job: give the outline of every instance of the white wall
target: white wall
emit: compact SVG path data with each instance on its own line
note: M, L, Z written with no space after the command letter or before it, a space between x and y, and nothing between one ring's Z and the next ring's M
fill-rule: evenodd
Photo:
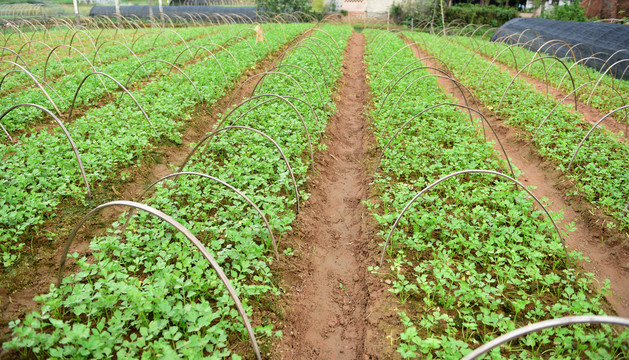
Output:
M374 15L378 13L382 13L386 14L389 8L394 2L394 0L364 0L367 2L366 7L367 14L372 15ZM398 4L400 1L398 0Z
M366 11L368 15L386 14L389 8L396 0L365 0L366 4ZM336 3L337 11L342 9L343 0L327 0L328 3ZM397 0L398 4L401 0Z

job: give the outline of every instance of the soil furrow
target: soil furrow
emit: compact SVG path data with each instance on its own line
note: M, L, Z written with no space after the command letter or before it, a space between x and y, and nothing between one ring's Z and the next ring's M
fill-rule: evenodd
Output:
M498 134L511 163L524 173L517 179L524 184L535 186L533 192L536 196L548 198L551 202L547 207L554 212L563 212L565 218L557 225L562 229L572 221L577 229L566 237L566 244L570 249L581 252L591 260L581 264L585 270L594 274L602 287L604 278L610 280L612 293L606 297L619 316L629 317L629 289L625 285L629 270L629 249L622 245L624 235L603 227L608 216L595 209L587 200L575 195L567 196L566 192L573 187L571 180L558 171L555 164L544 159L528 144L522 138L517 136L517 130L505 125L503 120L495 116L480 103L481 111ZM438 78L439 85L446 91L451 91L453 85L448 79ZM430 55L413 45L416 56L420 58ZM465 104L464 97L459 91L455 91L454 95L460 104ZM429 66L438 67L438 63L430 58L423 61ZM501 157L504 157L498 143L494 141L494 146ZM490 128L483 122L487 134L491 134Z
M365 106L369 97L363 61L365 39L363 34L354 33L350 38L345 53L342 78L336 103L337 111L331 118L326 131L327 150L316 157L316 169L310 187L311 194L298 218L298 223L301 251L284 265L291 269L285 280L289 283L286 290L290 307L286 319L284 338L278 348L278 359L364 359L366 326L365 313L368 295L366 273L367 232L363 216L367 213L362 201L368 197L368 182L365 170L365 140L368 135L368 127L364 118Z

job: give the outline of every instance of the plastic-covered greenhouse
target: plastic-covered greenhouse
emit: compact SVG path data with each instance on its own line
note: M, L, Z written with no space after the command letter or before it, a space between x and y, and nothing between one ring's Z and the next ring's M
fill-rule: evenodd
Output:
M559 21L537 18L519 18L511 20L498 29L492 38L492 41L502 41L523 46L530 49L562 58L570 58L595 68L603 72L607 71L617 78L629 79L629 26L625 25L599 22L581 22Z

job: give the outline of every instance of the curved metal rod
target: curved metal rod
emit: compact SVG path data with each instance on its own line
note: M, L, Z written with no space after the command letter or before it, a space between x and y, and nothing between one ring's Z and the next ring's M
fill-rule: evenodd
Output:
M448 76L444 76L436 74L427 74L419 77L415 79L407 86L398 99L389 113L383 130L382 131L382 135L387 130L389 122L398 105L402 98L409 89L417 82L423 79L433 77L438 78L442 78L450 81L455 84L463 96L464 97L465 105L469 106L467 99L464 92L463 92L462 88L466 90L471 96L478 111L478 103L474 95L470 90L457 80L452 78ZM474 126L473 118L470 111L468 112L472 126Z
M476 109L474 109L468 106L454 103L442 103L435 105L421 111L403 124L393 136L389 140L383 149L378 159L374 173L374 174L378 171L380 163L385 152L389 146L396 136L400 134L405 127L409 125L412 121L420 116L426 112L442 106L453 106L466 109L474 112L481 116L481 117L486 123L489 127L497 141L502 151L506 161L508 165L512 176L515 178L515 174L506 151L503 146L497 134L489 122L485 117L483 113Z
M494 29L496 29L486 24L480 26L475 30L474 31L471 35L468 36L473 37L476 33L476 32L485 27L489 27L489 30ZM481 38L482 40L482 37L485 35L482 35Z
M384 37L378 40L378 44L377 42L373 47L373 51L371 51L371 54L375 54L380 52L382 48L387 42L388 38ZM402 30L397 29L387 30L386 34L390 36L391 37L396 37L400 32L401 34Z
M212 41L210 41L209 44L215 46L219 48L223 51L227 52L234 62L238 65L240 65L240 64L237 60L237 59L230 50L226 47L222 45ZM192 47L198 46L199 47L211 53L213 52L209 50L206 47L198 45L192 45ZM196 54L201 49L197 49L194 56L196 56Z
M320 28L316 27L312 27L310 28L304 32L304 35L311 31L318 31L323 33L329 37L334 43L337 48L339 48L339 44L336 41L333 36L330 35L330 33Z
M505 343L526 335L543 329L578 324L608 324L629 327L629 319L625 318L610 316L586 315L581 316L571 316L547 320L539 322L522 327L496 338L489 342L479 347L465 356L462 360L473 360L495 348Z
M55 109L58 115L61 116L61 113L52 99L41 84L35 77L33 74L17 63L5 60L0 60L0 63L9 63L18 67L32 79L35 83L42 91L48 100L52 105Z
M241 36L234 36L231 38L235 38L241 40L239 41L244 41L249 47L251 51L253 56L254 56L255 58L256 54L253 47L249 41Z
M170 32L176 35L183 43L187 49L191 52L189 48L188 44L185 40L180 34L175 31L171 29L165 28L167 29L163 29L155 38L153 42L152 47L155 48L155 44L160 35L162 35L166 32ZM164 35L165 38L169 40L169 41L174 47L174 43L168 39L168 37Z
M294 83L298 86L306 101L307 101L311 108L313 108L311 103L305 91L301 85L296 79L289 75L281 72L264 72L252 75L240 83L237 89L233 91L228 103L231 104L233 103L233 99L239 89L243 87L247 82L261 76L265 76L267 74L275 74L282 75L290 79ZM253 91L250 95L250 98L254 96Z
M248 334L257 360L262 360L253 330L246 313L233 287L222 269L203 244L184 226L168 215L154 208L147 205L131 201L119 200L102 204L93 209L79 221L72 231L65 245L61 260L57 282L57 288L60 287L67 255L70 247L77 233L85 222L91 218L96 213L105 208L113 206L123 206L141 210L151 214L166 222L180 232L199 250L202 255L210 264L227 290L235 305L242 319Z
M114 43L122 46L126 49L130 52L139 64L143 63L141 61L135 53L125 44L119 41L115 40L108 40L101 43L96 50L95 54L92 61L95 62L97 56L99 52L103 45L113 42ZM145 67L143 71L146 71Z
M536 35L535 38L536 39L540 39L541 42L541 37L538 32L534 29L530 28L528 28L523 31L519 33L519 36L516 42L520 42L521 39L523 35L530 31L531 32L532 32Z
M243 193L228 183L215 177L206 174L195 172L177 172L165 176L157 180L147 187L139 197L138 196L137 202L139 203L150 190L152 188L159 183L163 181L172 177L175 177L174 181L178 179L180 175L192 175L201 177L209 179L218 183L228 188L234 192L242 198L253 207L260 216L264 222L272 242L276 259L280 260L276 241L273 234L272 230L265 216L256 204L248 197ZM130 220L131 213L129 217Z
M571 80L573 86L573 90L576 90L575 82L567 66L559 59L555 57L551 56L544 56L536 59L530 62L517 72L517 73L513 78L510 83L505 90L497 107L496 112L499 110L506 94L511 85L515 82L516 79L522 72L524 70L532 64L537 61L549 58L553 59L561 63L568 72L569 72ZM576 111L578 102L576 91L574 91L575 109Z
M309 37L304 38L300 40L299 40L297 44L300 44L307 41L315 41L315 40L320 42L328 48L332 55L333 54L334 56L335 52L333 48L326 42L318 37L311 36ZM322 47L319 48L323 49ZM316 43L314 44L319 44L317 43Z
M87 196L90 200L92 196L90 187L81 159L80 155L74 142L68 131L58 117L54 115L51 111L41 106L36 104L26 103L21 103L11 107L3 113L0 117L0 121L9 113L13 110L19 107L33 107L43 111L54 119L57 123L64 133L70 144L74 153L82 176L87 190ZM12 140L5 129L5 132L12 142Z
M314 161L313 148L308 128L302 115L296 107L285 97L275 94L264 94L260 95L254 96L242 102L229 112L221 121L216 128L220 128L222 125L231 115L236 110L245 104L255 99L263 97L273 97L283 101L289 105L297 114L301 121L306 133L310 152L310 157L311 167L314 171ZM233 125L245 115L246 113L242 115L231 124L229 125Z
M400 70L389 80L387 84L383 89L388 89L392 81L394 80L407 69L412 66L418 63L425 65L423 61L427 59L438 61L445 67L445 70L438 70L440 71L448 76L453 73L452 72L444 61L437 57L433 56L425 56L427 57L422 57L413 61L409 63ZM439 69L435 67L431 68Z
M573 46L565 42L563 42L563 44L556 49L554 51L555 56L559 53L561 52L559 51L565 47L567 47L565 54L571 53L572 54L572 58L570 59L572 62L576 62L577 61L577 57L575 53L571 50L573 50ZM567 56L563 56L563 59L569 59L569 57Z
M378 115L382 111L383 107L387 100L390 95L397 85L401 81L408 75L416 71L429 69L441 72L445 75L448 76L446 72L440 69L430 66L419 66L407 71L401 76L397 80L394 84L390 86L391 82L396 78L391 79L387 84L384 89L389 88L385 97L383 101L380 105L379 109L377 113ZM426 77L423 76L419 78Z
M151 59L146 61L145 61L139 65L134 69L124 85L125 88L128 87L129 82L132 78L135 73L140 67L144 68L143 65L148 63L153 62L163 63L168 65L172 68L174 68L180 72L191 84L195 90L200 102L203 106L204 101L197 87L189 76L180 68L172 63L164 60L158 59Z
M36 75L31 73L28 73L33 76L32 77L36 78L42 83L50 89L62 102L65 101L51 85L47 82L40 78ZM18 70L12 70L6 73L0 80L0 89L1 89L4 82L5 78L14 73L22 73L25 71L20 69Z
M144 33L141 35L136 39L134 41L131 45L131 49L134 49L135 45L139 40L145 36L154 35L155 35L155 37L151 46L154 50L156 41L160 36L165 38L170 45L175 49L178 47L165 35L165 31L161 31L158 33L150 32Z
M512 182L517 185L525 191L533 198L542 209L552 223L561 242L567 259L571 266L573 265L568 253L564 240L555 222L548 211L541 202L529 189L514 178L499 172L491 170L481 170L476 169L472 170L464 170L455 172L447 175L427 186L423 189L409 201L395 221L386 239L380 261L380 267L382 266L387 247L390 241L390 237L404 214L413 203L422 195L440 183L448 179L462 174L475 173L490 174L504 178Z
M20 56L19 52L16 52L8 47L0 46L0 48L3 51L0 57L4 57L4 50L7 50L15 55L16 55L15 61L12 62L18 63L17 62L18 59L22 61L25 67L30 73L31 71L24 59ZM26 44L26 42L20 49L20 51ZM31 43L34 41L30 41L27 43Z
M575 67L578 69L582 68L576 65L580 64L579 63L583 62L583 65L587 66L587 63L592 60L597 60L602 62L604 66L608 68L609 70L609 65L606 60L593 55L591 56L585 57L580 59L576 62L574 63L570 66L570 70L571 70ZM563 82L567 74L567 71L562 77L559 82L557 88L560 89ZM591 77L588 71L586 69L585 73L587 76L589 81L590 79L591 81ZM613 76L612 78L612 86L613 84Z
M95 75L102 75L108 78L118 85L125 93L129 95L141 111L157 137L159 136L157 132L143 108L127 88L111 76L105 73L99 72L92 72L83 78L76 91L71 105L68 117L68 122L70 122L77 97L80 90L85 82L90 76Z
M94 40L90 34L80 29L75 29L75 31L72 36L69 43L69 46L72 46L73 41L75 37L78 33L82 33L86 34L86 35L93 46L94 50L98 49L97 48L95 42L94 44ZM68 56L70 53L70 49L68 49ZM100 56L99 59L100 61Z
M513 47L518 46L514 44L513 45L509 45L498 53L492 60L490 64L489 64L481 77L480 83L481 81L481 84L487 74L492 65L495 63L499 56L503 54L506 50L510 50L510 51L512 55L515 66L515 70L518 71L518 66L516 57L514 52L513 51Z
M279 60L280 64L285 61L288 54L292 52L298 48L302 47L310 49L310 45L316 47L324 56L328 62L331 71L334 71L335 67L333 63L339 63L337 59L332 56L332 59L322 46L315 42L308 45L304 45L305 41L308 40L319 39L312 37L303 39L299 40L296 45L290 48L280 56L279 56L273 61L273 65ZM323 79L326 87L328 86L327 82L327 78L326 74L322 71L323 75ZM320 69L323 69L323 65L319 62ZM315 57L319 60L317 55L315 53ZM311 52L316 53L312 49ZM324 44L326 43L322 41Z
M234 122L235 123L237 122L247 114L253 111L257 108L271 101L278 100L275 94L260 94L247 99L238 105L240 106L247 102L254 99L265 97L273 97L260 103L259 103L248 109L239 116ZM318 116L312 107L307 102L302 99L296 97L290 96L282 96L287 99L298 101L302 103L309 108L313 116L317 123L321 122L318 117ZM223 120L223 121L227 119L233 112L232 110Z
M23 44L22 45L18 50L17 53L20 54L24 48L28 45L30 51L32 43L43 44L50 52L53 48L46 43L42 41L36 40L32 40L28 42ZM64 67L58 55L55 52L55 57L56 57L65 75L66 72Z
M584 137L579 144L576 149L574 153L566 170L566 172L569 171L576 156L579 150L589 136L595 128L607 118L614 113L620 110L626 109L629 108L629 105L625 105L615 109L604 116L595 124L593 126Z
M460 29L460 30L457 34L456 36L461 36L461 35L466 28L467 30L467 28L472 26L476 26L476 24L471 23L464 26L464 27Z
M553 108L546 116L542 121L531 138L528 144L532 143L535 137L544 124L549 118L550 116L559 106L561 104L574 92L578 91L580 88L593 83L596 81L591 81L581 85L576 89L572 92L568 94L553 107ZM613 90L617 93L619 97L623 98L620 92L612 87ZM625 136L627 136L627 126L629 126L629 122L626 126L625 132ZM611 85L606 83L602 83L606 85L607 85L611 87ZM625 119L627 117L626 113L625 115ZM626 101L623 102L626 104Z
M464 72L468 69L467 68L471 62L472 59L474 59L475 55L479 55L477 56L481 57L481 50L486 47L491 46L495 47L496 45L495 43L491 42L483 44L482 45L478 47L468 59L465 65L462 69L462 72Z
M46 59L44 67L43 79L46 80L47 67L51 56L56 50L63 47L68 47L70 51L70 49L74 50L80 54L87 62L90 66L94 72L98 72L92 63L82 52L75 48L70 45L61 44L63 45L61 45L55 46L49 53ZM99 80L100 80L102 85L106 88L106 87L101 78L99 76Z
M2 124L3 123L0 123L0 127L8 138L10 142L13 142L13 138L10 135L6 129ZM1 118L0 116L0 121L4 116L4 114Z
M196 50L192 56L192 58L196 57L197 55L200 50L204 50L210 53L210 55L214 57L219 64L222 70L222 67L218 61L213 51L204 46L200 45L196 45L192 44L191 48L197 47L198 49ZM210 42L210 45L216 46L222 50L228 53L234 62L238 65L240 65L232 53L229 49L221 45L214 42ZM175 59L174 64L176 64L180 58L186 51L185 48Z
M188 155L179 169L179 173L183 172L186 165L191 158L204 142L208 141L208 145L213 138L217 137L220 132L239 129L253 132L263 136L275 146L283 159L287 167L293 183L296 202L296 213L300 214L300 204L298 188L293 171L288 159L279 145L279 144L268 135L260 130L245 126L229 126L227 127L218 129L203 138L199 142Z
M543 48L548 45L556 42L564 44L568 46L569 47L570 45L564 41L559 39L552 39L550 40L545 42L545 43L538 47L538 48L534 54L532 60L534 60L540 52L544 52ZM553 57L556 57L556 51L554 51ZM573 54L573 58L575 58L574 52Z
M627 62L629 62L629 58L627 59L623 59L618 61L614 63L610 66L608 68L604 73L602 73L597 82L597 83L592 90L592 91L590 94L586 103L589 104L590 101L595 89L602 80L607 73L615 66L620 63ZM612 78L613 80L613 75Z
M387 59L383 65L382 65L378 71L378 72L372 81L376 81L378 79L379 75L382 71L385 66L399 53L405 49L411 46L418 45L416 44L421 44L421 42L414 42L409 44L408 44L399 49Z
M320 98L322 105L325 101L324 100L318 83L311 73L302 67L290 64L281 64L270 69L266 72L259 78L252 91L252 96L256 92L257 88L267 76L273 73L281 73L278 71L274 71L281 67L290 67L298 69L303 71L311 78L315 85Z
M271 67L274 67L277 60L281 60L278 62L281 64L283 60L285 55L290 51L294 50L298 48L305 48L309 50L314 56L317 61L325 83L327 88L327 82L326 75L321 62L318 56L315 51L310 48L309 46L301 44L302 45L297 45L289 48L280 54L274 61L271 65ZM334 68L330 60L324 52L324 56L325 54L328 61L329 61L330 69L333 70Z

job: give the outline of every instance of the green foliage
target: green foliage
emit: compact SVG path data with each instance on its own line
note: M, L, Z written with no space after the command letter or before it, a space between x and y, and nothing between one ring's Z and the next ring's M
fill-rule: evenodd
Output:
M591 127L581 116L570 113L569 107L564 104L559 105L553 112L547 121L541 127L541 122L558 103L554 100L546 98L534 89L525 80L518 79L505 95L500 113L507 121L531 136L539 129L534 141L541 155L559 165L559 169L565 171L577 145L583 138ZM573 194L583 196L619 222L619 227L624 230L629 228L629 217L623 210L626 204L628 179L621 164L629 155L629 148L623 144L616 135L611 135L601 131L594 131L579 151L572 168L568 176L574 179L576 188ZM562 65L562 69L545 67L541 61L534 64L526 70L529 74L558 88L567 93L572 92L574 88L584 86L578 95L582 102L586 102L606 113L627 103L620 95L629 91L629 82L612 79L608 74L601 78L601 74L593 69L583 66L572 70L573 84ZM502 72L496 64L489 67L490 61L474 57L468 65L456 63L449 64L455 71L460 70L459 78L474 88L483 102L493 108L497 108L505 89L513 78L510 74ZM470 57L474 49L480 47L485 56L492 58L509 46L503 43L494 43L497 47L492 50L483 48L490 43L486 40L457 37L454 40L468 48L467 50L457 46L450 47L446 56ZM523 48L513 47L514 53L504 51L497 60L515 68L529 62L534 52ZM609 87L586 85L592 78L596 78L609 85L613 84L619 92L609 91ZM564 59L565 65L570 68L574 65L570 59ZM481 81L483 74L491 74L483 79L491 77L492 81Z
M581 6L579 2L575 1L571 4L568 4L560 6L555 6L550 12L546 12L541 16L544 18L553 20L570 21L579 21L581 22L590 20L585 16L585 9Z
M447 22L451 22L457 20L461 20L469 24L485 24L496 27L502 25L511 19L519 17L519 13L515 8L509 7L501 7L492 5L488 6L482 6L474 4L461 4L445 8L445 17Z
M26 315L24 320L11 321L12 339L2 345L6 349L18 349L27 358L63 358L78 359L129 358L242 359L233 349L249 349L238 342L247 342L247 336L231 299L216 274L198 252L167 225L144 212L132 219L123 235L124 216L104 235L90 241L91 254L81 258L76 254L70 256L80 271L36 299L43 303L41 310ZM248 315L260 315L255 331L258 342L270 342L283 334L274 330L268 315L279 316L280 309L264 304L273 303L279 291L270 267L272 260L269 239L257 214L226 188L198 177L182 177L176 183L162 184L146 202L172 216L195 234L222 267L242 301ZM208 144L207 152L197 152L185 170L215 174L244 192L263 209L275 234L286 234L295 218L294 207L296 203L286 167L275 148L258 135L242 131L226 134ZM307 123L315 146L320 143L327 119L333 111L331 95L340 71L342 56L351 28L324 25L327 34L332 34L336 43L322 33L312 34L330 48L331 67L319 68L317 60L305 49L297 49L283 60L310 70L317 84L321 84L322 98L311 81L304 94L299 91L298 85L278 76L267 78L264 87L271 93L297 94L312 104L318 120L305 105L296 105ZM274 102L249 112L256 102L239 109L240 123L261 129L278 141L293 168L299 188L303 188L309 167L304 155L307 151L304 128L294 120L295 112L287 104ZM253 44L253 50L244 42L236 42L229 47L239 63L222 58L224 52L217 52L231 81L225 84L218 71L207 71L210 59L185 67L199 76L200 82L231 86L235 77L311 25L307 24L285 24L282 31L268 31L266 43ZM162 76L161 86L172 82L172 87L156 90L171 99L181 92L190 97L190 89L174 75ZM211 87L200 87L209 102L224 94ZM179 112L190 111L189 107L177 107L164 101L157 101L156 109L173 107ZM303 76L299 69L285 70L294 77ZM307 199L307 192L302 189L300 198ZM263 24L270 30L280 30L272 25ZM285 249L284 254L292 254L292 249Z
M283 13L290 13L298 11L309 13L312 11L312 6L308 0L256 0L256 4L259 11L263 12L266 16L271 16Z
M398 352L403 358L440 359L459 359L472 349L500 335L533 322L569 315L584 314L604 314L604 297L609 288L595 291L593 275L580 272L572 267L549 221L541 218L528 196L508 183L484 176L466 176L449 179L422 196L401 219L392 235L386 266L380 269L389 281L389 291L399 299L398 311L403 328L399 337ZM408 123L392 142L384 155L374 183L379 195L377 203L366 203L382 230L380 234L385 237L401 210L415 194L435 180L455 171L467 169L489 169L508 173L508 169L478 128L464 112L445 106L436 109ZM375 110L370 113L379 146L384 147L401 126L421 110L443 102L454 102L442 90L435 79L423 78L425 70L403 75L409 65L419 66L411 50L395 53L405 45L399 37L390 36L372 43L367 62ZM584 358L627 358L629 331L618 334L609 326L549 330L531 335L491 353L491 358L548 358L561 359ZM404 33L413 41L427 45L465 85L473 89L483 102L495 106L511 76L493 72L491 81L479 81L489 62L472 54L451 39L422 33ZM543 94L524 91L519 86L503 106L508 122L520 123L529 122L529 113L545 106ZM584 259L581 253L573 252L568 255L574 263ZM569 122L569 112L561 112L562 122ZM366 32L373 40L379 32L371 30ZM550 213L557 222L562 214ZM562 140L555 138L557 147ZM530 120L541 118L538 114Z

